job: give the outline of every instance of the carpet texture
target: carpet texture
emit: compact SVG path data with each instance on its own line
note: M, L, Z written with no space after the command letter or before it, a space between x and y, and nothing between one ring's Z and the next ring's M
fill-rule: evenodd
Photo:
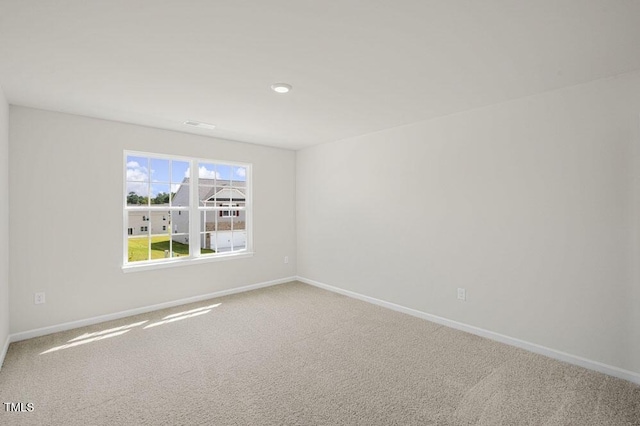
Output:
M0 425L429 425L640 425L640 387L611 377L316 288L295 282L205 301L18 342L11 344L0 377L0 402L33 402L32 412L7 412L0 405Z

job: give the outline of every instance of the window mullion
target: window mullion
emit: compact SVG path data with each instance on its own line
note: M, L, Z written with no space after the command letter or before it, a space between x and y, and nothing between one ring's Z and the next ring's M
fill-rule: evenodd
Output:
M189 204L190 208L190 216L189 239L190 242L189 247L189 252L191 257L200 257L200 248L201 244L200 239L200 226L201 228L199 209L199 182L198 165L197 160L192 159L190 163L190 200Z

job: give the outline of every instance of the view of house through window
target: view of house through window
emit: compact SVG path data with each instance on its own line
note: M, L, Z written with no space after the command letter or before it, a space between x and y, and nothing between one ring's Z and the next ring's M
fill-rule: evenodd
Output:
M125 183L125 264L140 262L160 262L172 260L246 252L248 247L248 205L247 201L249 165L147 154L125 153Z

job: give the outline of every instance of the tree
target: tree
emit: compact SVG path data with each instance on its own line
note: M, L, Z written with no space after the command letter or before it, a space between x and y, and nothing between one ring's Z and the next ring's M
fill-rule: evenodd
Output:
M127 197L127 204L134 205L141 204L139 199L143 198L139 196L134 192L129 192L128 196Z
M134 192L130 192L127 196L127 204L130 205L144 205L148 204L149 198L138 195Z
M160 193L155 197L151 199L151 204L167 204L169 203L170 195L171 194L167 193L161 192L163 193Z

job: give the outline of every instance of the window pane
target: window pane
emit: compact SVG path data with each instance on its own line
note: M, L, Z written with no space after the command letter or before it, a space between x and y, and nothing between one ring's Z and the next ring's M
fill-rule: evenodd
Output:
M233 211L225 209L226 210L220 210L208 212L210 215L215 217L216 221L216 225L215 230L218 231L230 231L232 224L232 217Z
M126 180L129 181L144 182L148 182L149 178L148 167L149 159L145 157L131 156L127 156L126 173Z
M215 206L218 207L227 207L227 208L235 206L234 201L235 199L237 202L244 201L245 196L243 192L236 188L233 188L229 186L219 186L215 188Z
M246 248L246 231L235 231L234 229L233 234L233 250L236 251L245 250Z
M171 211L167 210L162 211L150 211L150 221L147 222L150 228L150 232L152 236L169 236L171 232Z
M218 221L218 212L213 210L204 210L200 212L200 223L201 231L215 231L217 227Z
M216 252L216 248L215 244L216 242L215 238L216 232L206 232L200 234L200 249L202 255L212 254Z
M246 230L246 225L244 211L239 211L235 210L234 213L233 221L233 225L232 229L235 231L242 231Z
M171 194L171 206L182 206L184 207L189 206L190 193L189 195L189 162L181 161L172 161L171 180L171 184L170 188Z
M136 205L148 205L149 201L147 195L149 190L148 183L138 182L127 182L126 186L127 186L126 194L127 205L131 206Z
M198 172L199 170L199 179L201 184L210 185L215 185L215 179L220 177L218 173L217 173L215 164L207 163L199 163Z
M234 188L231 192L231 205L235 207L245 207L246 205L246 197L245 193L244 188L240 189L241 188Z
M188 237L189 225L189 216L187 211L165 210L161 211L150 211L151 219L150 223L151 237L151 259L159 259L185 256L189 255Z
M128 262L134 262L145 261L149 260L149 238L147 235L137 236L128 236Z
M228 206L230 196L229 191L229 186L218 186L214 188L213 194L213 198L215 201L215 206Z
M170 228L171 234L184 234L188 235L189 231L189 212L181 210L173 210L171 213L170 221L168 229Z
M128 227L133 229L132 236L138 236L142 234L147 234L148 232L144 231L143 227L147 226L148 228L150 221L150 212L146 210L141 211L128 211Z
M199 206L204 207L214 207L214 198L217 188L212 186L199 185Z
M185 207L189 206L190 195L189 193L190 189L190 185L188 181L181 184L172 184L171 187L172 196L170 201L172 206Z
M150 203L153 205L160 205L169 204L170 196L170 184L157 184L153 183L155 184L151 184L151 192Z
M171 212L170 223L168 229L170 230L172 245L171 257L185 257L189 255L189 211L184 211L174 210Z
M170 236L167 234L156 234L151 236L151 258L155 260L159 259L168 258L170 257Z
M227 165L222 165L218 164L217 167L217 178L221 180L227 181L231 181L232 179L232 167Z
M213 234L215 235L215 241L216 253L227 253L232 251L232 230L221 230Z
M237 186L244 186L240 184L246 182L246 168L244 167L233 167L233 177L234 185Z
M166 159L156 159L152 158L150 164L150 169L151 181L154 182L169 183L170 181L169 177L170 167L170 161Z
M149 211L130 211L128 214L127 236L128 240L128 253L127 257L129 262L145 261L149 260L149 250L150 246L149 237Z
M189 178L189 162L183 161L179 161L173 160L172 163L171 178L171 182L179 184L183 182L185 178Z
M189 240L188 235L182 234L177 235L172 235L172 249L171 256L172 258L183 257L189 257Z

